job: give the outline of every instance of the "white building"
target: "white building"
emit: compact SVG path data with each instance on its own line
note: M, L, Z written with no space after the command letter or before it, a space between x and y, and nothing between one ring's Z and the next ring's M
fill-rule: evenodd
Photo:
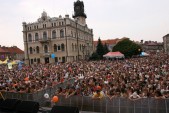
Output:
M39 63L45 63L64 62L77 61L83 59L87 59L92 54L93 50L93 30L88 28L87 24L86 23L86 15L84 12L84 7L83 2L78 0L74 4L74 14L73 19L68 16L70 15L65 15L65 17L60 16L58 17L49 17L45 11L43 12L41 16L36 22L30 23L23 22L23 37L24 43L25 59L27 64L30 63L30 64Z

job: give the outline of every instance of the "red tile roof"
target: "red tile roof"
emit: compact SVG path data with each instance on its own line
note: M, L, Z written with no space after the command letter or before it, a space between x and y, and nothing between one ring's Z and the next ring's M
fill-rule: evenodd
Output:
M4 47L0 47L0 52L3 53L1 52L5 53L3 52L8 53L13 53L20 54L24 54L24 51L23 51L17 47L16 46L12 47L6 47L2 46Z
M127 37L124 37L120 39L117 38L115 39L102 40L101 39L102 43L102 44L106 44L105 43L109 45L116 44L120 41L126 38ZM95 41L93 42L96 47L98 41Z
M12 47L12 49L15 53L20 54L25 54L23 53L25 52L20 49L16 47Z
M0 53L5 53L6 51L0 47Z
M101 40L102 44L108 44L109 45L116 44L119 39L109 39L107 40ZM97 45L98 41L94 41L94 45Z

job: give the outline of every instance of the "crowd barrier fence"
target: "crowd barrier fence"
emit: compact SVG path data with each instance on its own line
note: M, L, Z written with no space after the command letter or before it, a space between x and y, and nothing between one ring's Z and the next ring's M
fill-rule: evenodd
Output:
M67 98L64 97L66 96L57 96L59 97L59 101L56 103L54 104L61 106L70 106L77 107L82 111L89 111L107 113L169 113L169 99L162 99L148 98L144 98L137 100L133 101L126 98L113 98L111 101L109 98L105 97L103 99L99 100L92 99L91 97L83 96L74 96ZM22 100L26 100L39 102L41 106L48 107L52 107L51 104L51 99L54 94L59 87L63 87L62 88L67 86L67 84L71 84L74 83L74 79L70 79L72 80L66 81L64 82L59 84L54 87L45 89L44 90L29 94L30 93L22 93L6 92L2 92L4 98L13 98ZM46 99L44 96L45 93L48 93L50 97L49 99Z

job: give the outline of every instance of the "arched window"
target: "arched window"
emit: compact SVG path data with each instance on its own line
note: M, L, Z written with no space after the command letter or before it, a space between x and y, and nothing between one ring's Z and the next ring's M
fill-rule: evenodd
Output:
M74 44L72 42L72 51L74 51Z
M61 51L65 51L65 49L64 44L61 44Z
M54 29L52 32L52 38L55 39L56 37L56 31Z
M73 38L73 31L71 31L71 35Z
M35 33L35 41L38 41L39 39L38 33Z
M60 37L63 38L64 36L64 32L62 28L60 31Z
M31 46L30 48L29 51L30 49L30 54L33 54L33 50Z
M30 34L28 34L28 41L31 42L32 42L32 35Z
M59 51L61 49L60 46L60 45L57 46L58 48Z
M48 46L46 44L44 47L44 52L47 53L48 53Z
M36 52L39 53L39 46L36 47Z
M43 40L47 40L47 33L45 32L43 32Z
M54 44L54 52L57 52L57 46L58 45Z
M36 62L36 58L34 58L34 62Z

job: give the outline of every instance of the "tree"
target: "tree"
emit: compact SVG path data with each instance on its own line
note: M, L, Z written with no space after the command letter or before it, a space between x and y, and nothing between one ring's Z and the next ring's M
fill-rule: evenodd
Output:
M90 60L99 60L99 55L95 52L94 52L89 59Z
M141 53L141 46L132 41L127 38L128 39L123 39L123 40L119 42L114 46L112 51L119 51L125 55L125 57L132 57L133 55L137 55Z
M109 50L106 43L105 43L103 47L104 49L104 54L108 53L109 51Z
M101 39L99 37L98 42L96 50L97 55L98 53L99 59L102 59L104 54L104 48L102 44Z

